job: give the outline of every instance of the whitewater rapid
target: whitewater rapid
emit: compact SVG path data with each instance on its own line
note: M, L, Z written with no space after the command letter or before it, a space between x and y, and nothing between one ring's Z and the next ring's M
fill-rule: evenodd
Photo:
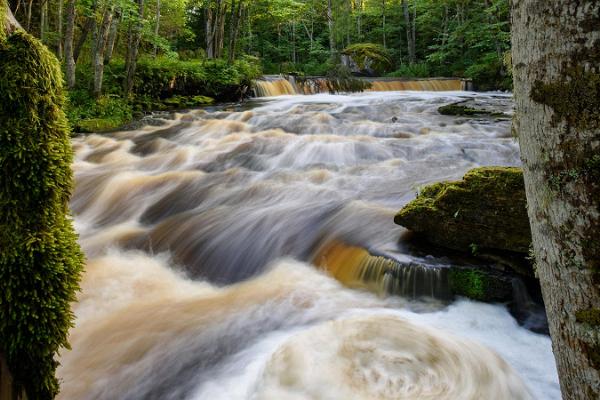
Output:
M71 332L72 351L62 351L58 373L62 383L61 399L484 399L561 399L549 338L520 328L504 306L461 300L448 304L431 299L387 297L348 288L314 265L314 259L326 247L338 241L410 261L417 259L399 239L405 230L393 224L393 215L427 182L457 178L476 165L519 165L518 146L511 137L509 119L466 119L438 115L437 107L471 97L488 101L510 114L511 102L509 95L456 92L393 92L349 95L285 96L150 118L137 129L102 135L88 135L74 138L76 188L71 205L80 240L88 260L79 301L75 304L76 326Z

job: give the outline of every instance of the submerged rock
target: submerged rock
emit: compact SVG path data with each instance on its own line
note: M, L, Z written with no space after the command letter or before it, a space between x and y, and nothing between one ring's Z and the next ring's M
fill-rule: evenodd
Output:
M531 232L527 213L525 192L522 169L513 167L484 167L469 171L461 181L437 183L424 188L415 200L406 205L395 217L394 221L425 238L430 242L437 245L474 254L496 255L508 252L503 259L508 259L511 254L527 255L531 241ZM507 262L511 267L516 268Z

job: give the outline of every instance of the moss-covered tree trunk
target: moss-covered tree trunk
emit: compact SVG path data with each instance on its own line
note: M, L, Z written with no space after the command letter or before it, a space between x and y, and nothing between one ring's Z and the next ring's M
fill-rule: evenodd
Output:
M600 0L581 1L569 0L554 1L526 0L512 0L513 61L516 104L515 131L519 134L537 270L542 287L564 399L600 399Z
M4 0L0 0L0 16L5 23L0 32L0 388L3 400L7 393L21 399L26 398L38 400L53 399L58 392L58 382L54 375L57 363L54 357L59 349L68 346L67 335L73 319L70 304L74 300L82 267L83 257L79 248L68 211L68 202L72 188L72 173L70 168L72 153L69 131L63 109L62 74L58 60L40 41L16 27Z

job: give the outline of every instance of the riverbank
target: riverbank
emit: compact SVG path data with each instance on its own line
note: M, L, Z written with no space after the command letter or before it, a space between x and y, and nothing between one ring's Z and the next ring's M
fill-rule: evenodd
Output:
M223 60L195 60L185 61L166 59L143 59L138 63L132 95L124 95L122 87L125 76L125 66L123 61L116 60L105 66L104 95L98 98L91 96L89 88L93 85L93 72L88 68L82 67L78 69L78 86L67 93L68 102L66 113L74 132L79 133L104 132L113 130L127 124L149 112L188 109L209 105L218 102L237 101L248 95L253 80L262 74L257 60L247 56L230 64Z

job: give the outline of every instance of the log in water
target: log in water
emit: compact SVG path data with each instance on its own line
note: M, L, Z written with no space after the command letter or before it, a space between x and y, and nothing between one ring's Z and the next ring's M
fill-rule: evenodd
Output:
M510 96L496 94L391 92L341 96L292 96L154 117L149 125L136 130L74 138L76 189L71 205L88 261L79 301L75 306L76 326L71 333L72 350L61 353L62 399L530 399L560 399L560 395L549 338L520 328L504 306L461 300L448 304L435 300L445 296L434 271L400 270L369 254L391 254L398 262L444 268L443 260L412 255L398 239L405 230L392 222L396 211L414 197L420 186L438 180L458 178L477 165L519 165L518 146L511 137L508 120L466 119L438 115L437 107L471 97L482 97L504 109L510 107Z

